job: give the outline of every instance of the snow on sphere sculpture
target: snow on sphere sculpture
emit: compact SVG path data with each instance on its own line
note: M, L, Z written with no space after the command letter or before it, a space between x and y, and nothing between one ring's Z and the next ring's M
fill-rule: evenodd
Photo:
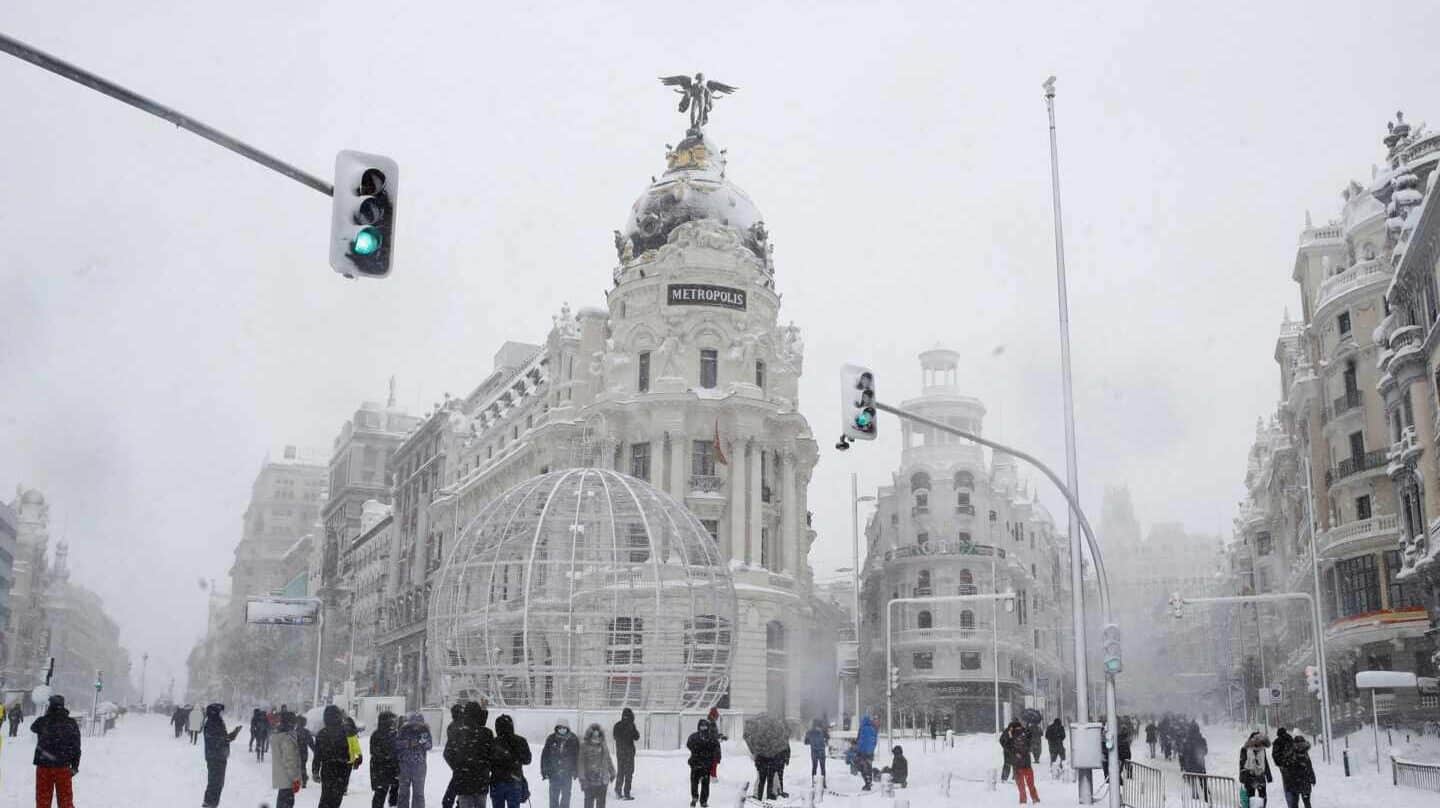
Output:
M729 569L707 529L682 503L640 479L605 469L579 468L543 474L517 485L486 505L466 526L436 576L429 615L430 663L449 699L484 697L498 707L617 708L624 706L653 711L709 709L728 690L737 602Z

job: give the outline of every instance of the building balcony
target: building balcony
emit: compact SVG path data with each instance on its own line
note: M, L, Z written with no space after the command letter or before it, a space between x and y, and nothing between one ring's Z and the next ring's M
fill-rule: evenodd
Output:
M1322 558L1327 556L1342 557L1352 554L1356 549L1378 544L1390 544L1398 532L1398 516L1394 514L1383 514L1369 519L1356 521L1323 531L1319 535L1318 547Z
M698 475L692 474L690 478L690 489L691 493L717 494L721 492L723 487L723 479L717 475Z
M1331 419L1337 418L1351 410L1358 410L1362 405L1362 396L1359 390L1348 390L1342 395L1334 399L1331 404L1330 415Z
M1389 450L1372 450L1362 455L1352 456L1341 461L1336 466L1326 470L1326 481L1327 487L1344 478L1370 470L1384 468L1388 463Z
M1331 621L1326 628L1327 652L1332 653L1357 648L1369 643L1399 640L1407 636L1422 637L1429 627L1428 615L1423 607L1368 612Z
M1399 439L1390 446L1389 453L1389 473L1393 476L1404 468L1422 453L1423 448L1419 440L1414 425L1403 428Z
M1357 264L1322 281L1317 291L1315 311L1320 312L1330 303L1347 293L1371 284L1384 282L1390 275L1389 267L1381 259L1371 259Z
M1390 335L1388 351L1382 353L1377 363L1381 371L1392 376L1396 375L1402 367L1411 362L1423 362L1424 358L1421 353L1425 334L1422 327L1414 325L1406 325L1398 328Z
M970 504L957 504L954 511L958 514L974 516L976 512L975 507Z

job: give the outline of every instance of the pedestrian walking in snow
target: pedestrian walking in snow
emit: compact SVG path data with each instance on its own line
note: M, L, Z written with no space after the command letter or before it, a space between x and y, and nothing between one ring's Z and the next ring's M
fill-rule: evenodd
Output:
M1316 778L1309 752L1311 744L1302 736L1297 734L1290 739L1283 759L1276 753L1277 764L1281 769L1284 791L1288 808L1299 808L1302 799L1304 808L1311 808L1311 794ZM1279 745L1277 732L1277 746Z
M573 789L572 783L578 772L579 740L570 729L567 719L559 719L553 731L546 739L540 762L542 779L549 781L549 808L569 808Z
M431 732L421 712L413 712L396 732L395 747L398 769L397 808L424 808L425 802L424 794L427 769L427 755L433 744Z
M904 756L902 747L897 745L892 748L892 758L890 766L883 768L882 774L889 774L893 785L903 788L907 786L908 778L908 761Z
M467 702L462 706L460 719L451 725L443 756L451 768L456 808L481 808L490 783L491 748L496 740L485 724L489 713L477 702Z
M394 806L398 799L399 775L399 766L395 746L395 715L387 710L380 713L377 718L377 726L370 738L370 780L373 793L372 800L372 808L384 808L387 801Z
M490 764L490 795L493 808L519 808L520 804L529 800L528 782L525 777L523 767L531 763L532 758L528 741L515 733L513 719L508 715L501 715L496 720L494 742L491 747Z
M463 719L464 702L458 702L451 707L451 722L446 728L446 736L444 749L448 751L456 727ZM452 765L452 773L441 801L442 808L453 808L455 801L455 776Z
M855 765L864 780L862 791L869 791L872 787L874 754L878 740L878 730L872 717L868 713L862 716L857 734Z
M1145 735L1145 741L1148 747L1149 755L1150 760L1156 758L1156 749L1158 737L1158 729L1153 721L1146 724L1144 729Z
M585 799L583 808L605 808L607 790L615 777L616 771L602 727L598 724L591 724L587 729L578 754L578 777Z
M1010 756L1007 751L1008 740L1010 732L1008 727L1000 733L997 741L1002 753L1002 767L998 782L1008 782L1011 770L1010 760Z
M1066 732L1061 720L1057 716L1045 731L1045 738L1047 742L1050 758L1050 762L1053 767L1057 760L1062 762L1066 760L1065 744Z
M810 749L812 783L818 770L822 786L824 788L826 777L826 756L828 751L829 735L821 719L815 719L803 739L806 746Z
M272 787L277 789L276 808L293 808L296 794L303 788L303 765L301 761L299 744L294 731L294 715L287 711L282 711L272 739Z
M1246 790L1253 806L1255 797L1265 800L1267 793L1267 783L1273 782L1267 751L1270 746L1269 740L1261 732L1253 732L1241 748L1239 766L1239 782Z
M17 737L19 728L21 724L23 716L23 711L21 703L18 699L11 706L6 715L9 721L9 737Z
M627 707L622 710L622 717L613 727L612 732L615 748L617 775L614 786L616 798L623 800L632 800L631 792L635 767L636 745L640 737L632 710Z
M301 778L302 788L307 785L310 778L309 760L314 749L314 737L306 725L307 721L304 715L297 714L293 717L294 725L294 734L297 742L301 771ZM314 775L318 781L318 769Z
M1007 765L1015 773L1015 781L1019 795L1019 802L1023 804L1027 803L1027 787L1029 799L1039 802L1039 798L1034 781L1031 748L1026 736L1024 726L1018 721L1012 719L1003 742Z
M322 788L317 808L338 808L347 790L352 769L351 756L343 714L339 707L332 704L325 707L322 714L322 727L314 736L314 765Z
M202 803L202 808L217 808L224 785L231 745L242 729L241 724L227 732L222 716L224 705L218 702L206 705L201 733L204 737L204 755L207 766L207 784Z
M205 712L192 705L187 710L187 727L192 745L196 745L203 728L205 717Z
M707 808L708 804L710 785L709 773L718 763L721 753L719 740L710 721L702 718L698 723L697 730L689 736L686 745L690 755L687 762L689 767L691 800L690 804L692 808L698 804L703 808ZM552 803L551 808L558 808Z
M271 726L265 712L257 708L253 713L251 718L250 733L252 748L256 755L258 761L263 761L269 746L269 738Z
M37 735L33 763L36 768L36 808L49 808L53 798L59 808L73 808L72 778L78 772L81 756L81 741L78 723L69 715L63 696L56 694L49 697L47 711L32 723L31 731Z
M729 739L719 731L721 716L718 707L712 706L706 715L710 725L709 730L717 742L722 742ZM717 754L709 774L711 780L718 780L718 767L721 755Z

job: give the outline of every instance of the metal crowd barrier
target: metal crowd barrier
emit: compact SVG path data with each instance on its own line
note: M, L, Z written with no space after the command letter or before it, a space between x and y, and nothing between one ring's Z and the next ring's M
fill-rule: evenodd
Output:
M1392 783L1397 786L1403 786L1436 792L1440 792L1440 764L1425 764L1402 760L1392 757Z
M1122 805L1128 808L1165 808L1166 793L1165 776L1161 770L1130 760L1122 770L1124 775L1120 792Z
M1181 792L1183 808L1240 808L1240 786L1237 779L1224 776L1184 772L1182 776Z

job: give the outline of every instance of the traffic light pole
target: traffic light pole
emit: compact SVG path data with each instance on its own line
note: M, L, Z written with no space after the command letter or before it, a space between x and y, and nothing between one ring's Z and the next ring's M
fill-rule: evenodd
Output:
M1177 595L1172 598L1172 606L1175 610L1175 615L1178 619L1183 616L1179 607L1188 604L1223 603L1236 603L1245 604L1293 600L1304 600L1310 607L1313 625L1316 635L1316 661L1321 675L1322 731L1324 738L1324 751L1328 754L1332 741L1332 737L1328 696L1324 688L1324 657L1321 640L1323 635L1318 633L1322 628L1318 601L1306 592L1290 592L1232 596L1222 596L1189 598Z
M1074 517L1084 535L1095 567L1101 609L1106 624L1114 624L1108 579L1098 543L1076 495L1053 470L1032 455L940 422L881 403L877 400L873 403L876 409L976 443L1024 461L1045 475L1065 498ZM1118 726L1116 696L1116 673L1107 670L1105 674L1106 730L1111 741L1108 753L1108 767L1111 772L1119 773L1118 744ZM1084 690L1088 680L1081 668L1074 672L1077 690L1077 710L1088 704L1088 695ZM1083 613L1075 616L1076 625L1077 661L1083 665ZM1115 787L1108 790L1106 800L1110 808L1120 808L1120 797L1117 778ZM1082 560L1077 552L1072 552L1072 570L1078 569ZM1086 723L1089 716L1083 712L1077 712L1077 722ZM1073 582L1081 579L1078 573L1071 577Z
M37 66L156 116L326 195L333 196L333 186L327 182L218 130L95 74L0 33L0 50Z

